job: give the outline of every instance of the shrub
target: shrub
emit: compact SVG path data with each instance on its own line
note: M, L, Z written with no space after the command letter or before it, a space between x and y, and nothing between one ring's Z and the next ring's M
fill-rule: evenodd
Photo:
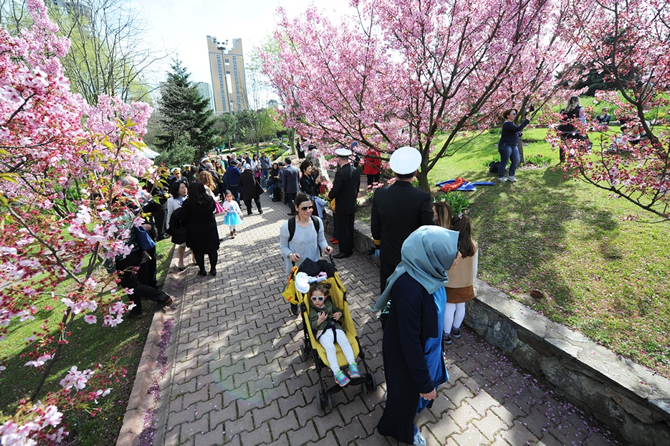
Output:
M434 195L434 201L446 201L450 205L453 215L459 215L466 209L471 205L469 199L464 196L463 193L455 192L439 192Z

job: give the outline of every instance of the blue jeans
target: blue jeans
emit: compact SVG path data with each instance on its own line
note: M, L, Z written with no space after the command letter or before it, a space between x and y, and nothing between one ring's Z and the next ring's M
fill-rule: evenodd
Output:
M263 188L267 188L267 184L269 179L269 170L267 169L262 169L261 172L262 173L261 180L261 184Z
M519 153L518 146L499 146L498 148L501 159L501 163L498 170L498 178L505 178L505 171L509 160L511 159L511 164L509 170L509 176L514 176L520 161L520 157Z

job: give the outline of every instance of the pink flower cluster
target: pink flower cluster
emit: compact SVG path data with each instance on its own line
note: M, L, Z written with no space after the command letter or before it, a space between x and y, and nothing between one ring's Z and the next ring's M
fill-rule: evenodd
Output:
M66 377L59 382L60 385L67 390L73 388L73 387L77 390L81 390L85 388L87 382L93 374L95 372L89 369L82 371L78 371L76 366L72 366Z
M33 438L34 434L45 428L58 426L61 422L63 414L59 412L57 407L53 405L46 407L39 403L29 411L32 418L23 424L18 424L12 420L7 420L0 428L0 437L2 440L2 445L15 446L33 446L39 443ZM69 434L62 427L44 436L50 441L54 443L59 443Z

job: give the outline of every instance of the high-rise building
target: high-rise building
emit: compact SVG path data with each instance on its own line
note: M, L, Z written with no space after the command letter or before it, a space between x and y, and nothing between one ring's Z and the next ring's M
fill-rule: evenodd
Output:
M214 109L216 113L241 111L249 108L248 104L242 43L241 39L232 39L232 47L229 46L228 41L217 41L216 37L207 36L207 40L213 91Z
M212 94L212 90L210 84L205 82L194 82L195 86L202 97L208 100L208 105L210 110L214 111L214 99Z

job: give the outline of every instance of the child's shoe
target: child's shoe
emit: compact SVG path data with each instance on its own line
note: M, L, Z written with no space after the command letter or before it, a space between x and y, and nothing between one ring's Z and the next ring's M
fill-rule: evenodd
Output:
M342 387L347 386L345 385L349 384L350 380L340 369L334 376L337 383Z
M361 376L358 368L357 363L351 363L349 366L349 377L352 378L358 378Z
M453 328L452 326L451 334L453 337L453 338L457 339L461 338L462 335L461 334L460 328Z

